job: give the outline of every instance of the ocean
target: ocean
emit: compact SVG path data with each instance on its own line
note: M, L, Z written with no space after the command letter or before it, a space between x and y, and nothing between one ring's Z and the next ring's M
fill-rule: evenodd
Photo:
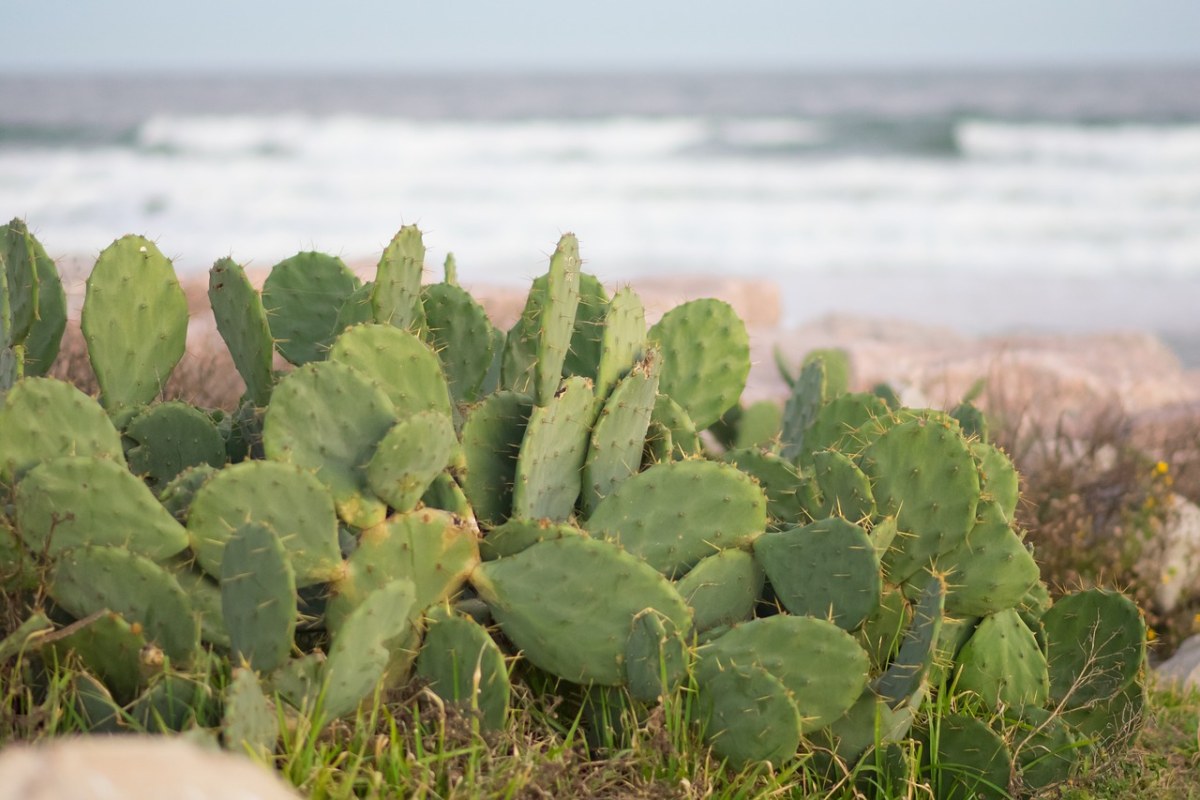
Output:
M0 76L0 214L23 216L52 254L93 255L122 233L139 233L156 240L181 271L200 271L225 254L259 267L311 248L361 260L377 254L401 224L416 223L425 231L431 269L453 250L463 282L522 283L542 271L561 231L577 233L588 269L607 280L699 273L769 278L784 287L789 320L834 310L892 313L973 328L1127 326L1197 326L1187 308L1200 304L1200 68L858 73L524 75ZM1033 300L1005 287L1043 286ZM1181 293L1196 288L1186 309Z

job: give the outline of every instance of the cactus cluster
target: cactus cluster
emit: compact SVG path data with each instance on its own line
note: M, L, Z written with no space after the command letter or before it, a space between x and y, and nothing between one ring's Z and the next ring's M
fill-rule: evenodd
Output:
M564 235L511 331L496 330L447 265L445 281L421 287L424 249L418 229L403 227L383 254L375 281L363 284L335 257L305 252L276 265L259 294L229 258L213 265L209 293L217 323L247 390L232 415L157 399L183 348L188 313L170 262L144 238L125 237L103 252L88 283L82 324L101 390L98 400L44 376L66 318L60 283L41 247L18 220L5 228L0 275L4 370L0 375L0 571L6 590L27 591L29 622L0 646L9 655L28 637L35 657L72 660L80 716L105 731L148 720L151 727L219 726L231 746L273 750L275 711L331 718L352 712L378 689L419 679L493 728L505 724L512 679L574 695L585 715L614 690L632 715L679 692L694 693L693 720L717 754L737 764L807 757L835 772L871 754L884 766L924 753L939 797L995 796L1012 786L1036 788L1065 778L1093 746L1121 741L1143 702L1144 622L1129 599L1095 589L1052 602L1015 522L1017 474L975 413L901 408L892 397L851 393L837 353L817 353L802 365L785 408L738 405L750 366L747 330L729 306L715 299L686 302L648 329L641 301L629 287L609 297L597 278L581 272L575 236ZM218 691L224 718L202 719L181 699ZM275 353L295 368L272 371Z

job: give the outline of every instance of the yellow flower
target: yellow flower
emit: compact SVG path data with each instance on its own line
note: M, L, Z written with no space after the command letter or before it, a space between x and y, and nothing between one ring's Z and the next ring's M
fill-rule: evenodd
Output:
M1152 628L1147 628L1147 641L1154 641L1157 637L1156 631Z
M1168 463L1164 461L1158 461L1155 466L1154 470L1156 474L1160 475L1164 475L1168 473L1170 468Z

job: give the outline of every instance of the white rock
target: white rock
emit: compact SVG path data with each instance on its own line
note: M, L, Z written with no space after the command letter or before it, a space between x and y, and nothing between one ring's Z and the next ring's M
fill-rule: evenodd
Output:
M1173 656L1159 665L1155 671L1160 684L1180 689L1187 688L1200 688L1200 634L1186 639Z
M209 751L181 740L149 736L99 735L56 740L38 745L13 745L0 752L0 800L195 800L297 800L298 796L268 769L239 756L219 751Z
M1156 568L1160 577L1154 594L1155 602L1159 610L1166 614L1173 611L1182 600L1195 596L1200 590L1200 507L1177 494L1171 494L1168 499L1165 519L1158 532L1146 546L1141 560Z

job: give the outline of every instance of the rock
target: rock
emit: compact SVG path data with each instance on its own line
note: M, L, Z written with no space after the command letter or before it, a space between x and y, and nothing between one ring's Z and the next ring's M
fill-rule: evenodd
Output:
M1150 585L1155 585L1154 600L1159 612L1166 614L1173 612L1183 601L1200 595L1200 507L1179 495L1172 492L1166 503L1166 513L1161 526L1145 545L1139 561L1139 572L1147 575Z
M163 798L186 798L190 800L296 800L300 797L270 770L243 757L219 751L206 750L182 740L148 736L96 735L50 741L36 745L13 745L0 752L0 800L159 800Z
M1172 657L1160 664L1155 670L1155 674L1160 684L1182 690L1200 688L1200 635L1194 635L1184 641Z

